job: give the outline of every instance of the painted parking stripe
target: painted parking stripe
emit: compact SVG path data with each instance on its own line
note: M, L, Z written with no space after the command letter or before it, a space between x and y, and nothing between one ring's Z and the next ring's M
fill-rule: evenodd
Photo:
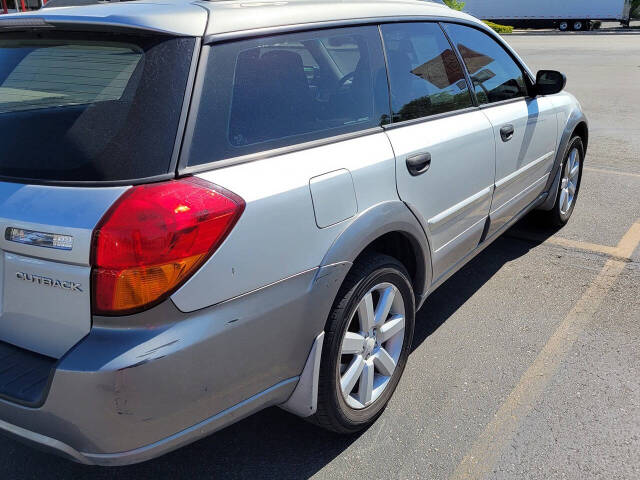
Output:
M592 167L584 167L584 170L592 172L614 175L631 177L640 178L640 174L636 173L626 172L615 170L604 169Z
M602 269L550 338L537 357L521 378L519 382L504 402L450 477L450 480L475 479L485 478L491 472L505 448L512 440L522 419L530 412L563 360L568 354L576 340L597 312L606 296L625 267L627 262L612 258L607 261ZM618 253L627 258L631 256L640 243L640 223L635 223L617 245Z

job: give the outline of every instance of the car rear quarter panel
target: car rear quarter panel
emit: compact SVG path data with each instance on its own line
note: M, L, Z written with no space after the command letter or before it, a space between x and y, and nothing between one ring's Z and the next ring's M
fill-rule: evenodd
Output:
M226 188L241 196L247 202L244 213L226 240L208 261L171 299L182 312L194 311L246 293L319 266L333 242L362 212L377 204L398 198L396 189L394 155L386 135L381 131L372 134L265 159L226 167L203 173L200 177ZM313 203L310 186L312 179L337 170L349 172L353 180L356 210L355 214L344 220L322 228L317 225L314 209L322 206ZM323 196L330 199L330 193L325 191Z

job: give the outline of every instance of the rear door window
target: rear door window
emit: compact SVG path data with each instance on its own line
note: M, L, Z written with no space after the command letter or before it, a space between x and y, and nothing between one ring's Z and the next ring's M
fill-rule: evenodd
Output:
M478 103L483 104L492 103L527 96L527 89L524 74L522 69L498 42L485 33L473 28L456 24L445 24L445 28L463 59L473 84Z
M214 45L208 50L206 72L198 86L202 92L197 108L196 120L189 152L188 165L198 165L226 158L236 157L313 140L371 128L388 121L388 90L380 39L376 26L336 29L272 36Z
M394 121L404 121L471 107L472 101L468 88L463 69L440 26L435 23L400 23L381 25L388 62L390 87Z
M36 35L1 34L0 42L0 178L42 181L80 181L85 182L128 181L168 174L170 166L195 40L184 38L176 39L90 33L79 34L43 32Z

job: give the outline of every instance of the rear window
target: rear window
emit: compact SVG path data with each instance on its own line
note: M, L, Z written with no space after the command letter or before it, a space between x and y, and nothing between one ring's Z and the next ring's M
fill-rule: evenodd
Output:
M206 71L200 87L202 91L201 98L197 105L196 121L189 153L188 165L199 165L226 158L235 157L371 128L389 121L389 106L387 82L380 37L377 28L367 26L278 35L216 45L208 49Z
M15 179L50 181L127 181L165 174L169 171L194 44L194 39L161 38L99 34L62 34L48 33L30 37L8 34L0 35L0 144L3 154L0 158L0 177Z

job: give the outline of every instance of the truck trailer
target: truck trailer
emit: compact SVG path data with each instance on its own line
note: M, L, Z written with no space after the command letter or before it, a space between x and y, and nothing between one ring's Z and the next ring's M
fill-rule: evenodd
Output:
M464 11L484 20L489 20L501 24L524 28L557 28L562 31L572 30L577 31L590 29L593 21L618 21L625 26L629 26L631 7L631 0L465 0Z

